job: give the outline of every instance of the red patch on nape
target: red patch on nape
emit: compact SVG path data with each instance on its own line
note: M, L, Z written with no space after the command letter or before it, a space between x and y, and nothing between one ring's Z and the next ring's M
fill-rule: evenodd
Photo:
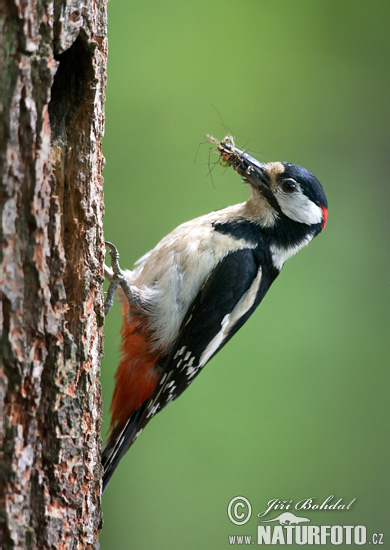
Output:
M327 208L323 207L321 207L322 212L323 216L322 225L322 229L324 229L326 225L327 221L328 212Z
M129 320L128 315L128 307L126 303L123 308L124 319L121 332L122 336L122 359L119 364L115 377L116 383L110 410L112 416L110 430L124 425L134 411L138 409L152 394L157 384L160 372L155 367L161 355L153 349L151 335L147 325L146 317L138 315Z

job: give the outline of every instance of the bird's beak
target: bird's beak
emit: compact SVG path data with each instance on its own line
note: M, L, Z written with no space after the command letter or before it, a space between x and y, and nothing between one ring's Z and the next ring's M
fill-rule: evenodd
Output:
M206 134L206 140L219 146L217 148L221 156L223 162L233 167L241 176L245 181L265 194L270 193L270 179L268 169L266 164L261 163L244 151L237 148L234 143L232 136L228 135L220 142L211 136Z
M240 156L243 170L240 170L241 175L246 179L246 181L255 187L270 190L270 180L267 165L258 161L243 151Z

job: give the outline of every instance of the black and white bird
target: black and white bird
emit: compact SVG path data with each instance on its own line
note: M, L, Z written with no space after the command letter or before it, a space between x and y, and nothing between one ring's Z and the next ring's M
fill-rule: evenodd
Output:
M177 398L190 384L210 360L230 339L253 313L280 272L285 261L309 243L325 226L327 219L327 200L320 183L312 173L298 165L282 162L261 163L236 147L230 135L220 142L207 135L207 140L215 144L223 163L233 167L249 186L249 198L246 202L213 212L180 225L158 243L156 247L140 259L132 271L121 271L117 262L118 257L115 247L109 243L114 271L106 267L106 273L111 282L109 294L115 289L123 304L122 357L116 375L116 384L111 409L112 417L110 437L103 451L102 462L104 469L103 484L105 488L121 458L151 419L171 401Z

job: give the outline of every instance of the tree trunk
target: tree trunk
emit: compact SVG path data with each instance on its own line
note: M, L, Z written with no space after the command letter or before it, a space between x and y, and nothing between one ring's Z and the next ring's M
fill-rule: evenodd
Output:
M0 123L1 187L1 325L2 329L1 396L3 411L1 474L3 487L1 496L2 548L37 548L41 549L97 548L101 522L100 491L101 478L100 449L101 396L99 381L103 317L102 271L104 250L102 224L103 207L101 142L104 125L103 107L106 72L106 0L86 2L79 0L0 0L0 60L2 109Z

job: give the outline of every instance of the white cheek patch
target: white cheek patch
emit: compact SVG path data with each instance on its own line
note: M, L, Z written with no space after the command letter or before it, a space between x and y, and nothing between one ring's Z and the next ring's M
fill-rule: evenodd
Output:
M313 202L298 188L294 193L288 194L279 189L276 191L275 195L282 212L291 219L297 222L309 225L322 223L323 216L322 209Z

